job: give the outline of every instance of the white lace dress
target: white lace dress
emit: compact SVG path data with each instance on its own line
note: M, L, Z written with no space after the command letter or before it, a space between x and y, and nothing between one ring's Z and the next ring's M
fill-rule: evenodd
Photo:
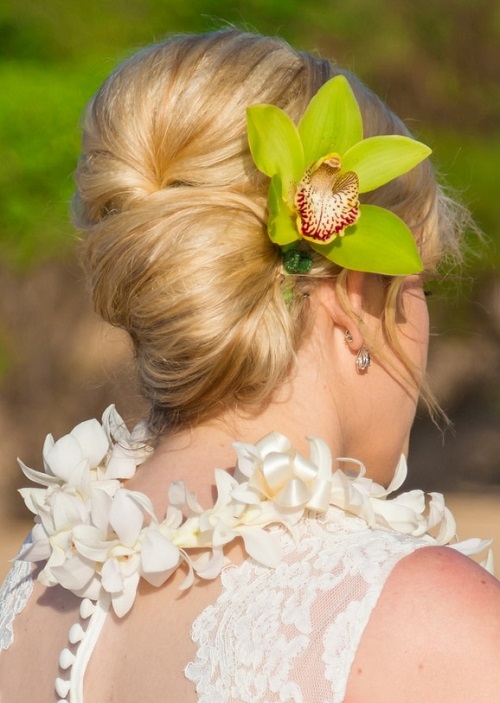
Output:
M271 528L280 530L284 556L277 568L267 568L248 558L242 565L225 567L221 575L223 587L221 595L197 617L192 627L192 638L197 647L196 659L185 667L185 675L195 684L199 703L339 703L343 701L351 666L365 628L391 570L399 560L429 542L379 527L372 529L362 520L331 507L323 517L304 517L298 526L299 539L295 542L284 528ZM69 635L73 655L65 676L55 683L61 702L83 703L83 675L105 617L105 610L89 608L90 601L82 601L81 622L75 623ZM0 594L0 647L7 648L15 637L14 617L22 610L31 593L30 563L16 562Z

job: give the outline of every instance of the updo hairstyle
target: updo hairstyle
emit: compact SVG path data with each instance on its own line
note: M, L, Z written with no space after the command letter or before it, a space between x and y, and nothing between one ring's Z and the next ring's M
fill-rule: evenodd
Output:
M365 137L381 134L408 134L404 126L379 99L355 78L326 61L292 49L286 42L230 29L210 34L177 36L138 52L114 71L88 106L84 120L83 149L76 174L74 221L84 236L84 259L97 312L110 323L127 330L133 343L142 391L150 407L150 430L155 434L177 431L216 416L226 408L262 408L290 372L311 317L308 294L320 279L331 278L345 295L346 272L313 252L313 268L307 276L284 276L280 252L267 237L267 178L256 169L248 149L245 109L255 103L270 103L281 107L297 122L314 94L331 77L343 72L351 83L364 117ZM405 175L361 199L395 211L412 228L426 266L432 269L445 249L454 248L454 234L428 160ZM388 279L385 322L388 342L400 354L394 330L400 279Z

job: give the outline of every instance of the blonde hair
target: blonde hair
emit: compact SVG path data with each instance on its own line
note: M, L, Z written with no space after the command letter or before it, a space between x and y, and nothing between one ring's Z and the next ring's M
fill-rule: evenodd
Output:
M83 150L76 174L75 223L84 236L84 256L97 312L107 321L128 331L133 342L142 390L151 407L150 426L154 433L173 431L210 419L231 406L261 407L289 374L297 351L307 331L310 310L307 292L321 279L333 277L341 288L345 283L345 272L315 253L312 272L306 277L283 277L280 252L267 237L266 208L268 181L254 166L247 144L245 108L253 103L271 103L283 108L296 122L319 87L332 76L344 72L353 87L364 117L365 135L408 133L401 121L360 81L324 60L294 50L283 41L231 29L207 34L177 36L138 52L114 71L88 106L84 122ZM414 232L426 266L433 268L444 252L457 250L453 220L427 161L404 176L368 195L364 200L389 208L401 216ZM388 343L401 355L394 328L396 296L388 293L386 323ZM285 300L284 287L293 287L292 300ZM389 285L395 292L400 284L396 278ZM405 362L416 383L418 374Z

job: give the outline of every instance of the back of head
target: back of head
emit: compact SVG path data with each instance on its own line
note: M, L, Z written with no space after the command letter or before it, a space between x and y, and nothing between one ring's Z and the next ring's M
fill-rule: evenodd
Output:
M259 408L288 375L307 327L308 291L319 278L343 276L338 267L315 253L310 274L295 281L291 300L282 294L291 281L284 278L280 252L267 237L267 178L256 169L248 148L245 109L255 103L270 103L283 108L297 123L315 92L332 76L342 72L327 61L296 51L281 40L230 30L207 34L179 36L142 50L118 67L88 106L84 125L83 150L76 176L75 222L85 236L85 257L97 311L112 324L127 329L133 342L143 391L151 407L150 425L154 432L173 430L203 421L237 405ZM437 225L438 190L428 162L363 198L398 213L414 231L426 263L434 264L448 230ZM346 73L360 105L366 136L407 132L403 124L354 77Z

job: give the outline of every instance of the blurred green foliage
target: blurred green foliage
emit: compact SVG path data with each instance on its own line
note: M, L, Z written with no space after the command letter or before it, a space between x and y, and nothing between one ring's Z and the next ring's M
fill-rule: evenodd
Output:
M339 63L355 71L402 115L416 132L435 147L435 161L448 182L462 192L484 232L498 239L500 216L496 168L500 154L500 90L498 50L500 43L500 4L494 0L435 0L427 4L416 0L315 0L312 4L294 0L193 0L47 0L0 0L0 263L22 270L44 258L65 254L73 243L67 212L79 142L78 120L84 104L118 60L138 46L152 42L172 32L210 30L231 23L257 31L283 36L296 46L334 57ZM481 268L499 265L500 247L492 246L485 261L475 265Z

